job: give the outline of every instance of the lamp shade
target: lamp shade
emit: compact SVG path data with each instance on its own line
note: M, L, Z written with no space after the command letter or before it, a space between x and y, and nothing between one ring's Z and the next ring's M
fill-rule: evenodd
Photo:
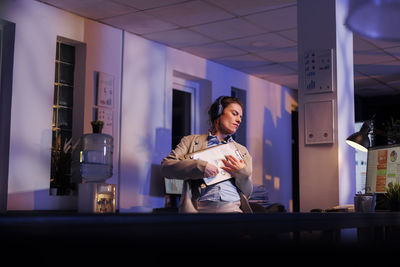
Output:
M370 147L370 141L368 136L370 129L370 123L367 121L368 122L364 122L359 132L354 133L351 135L346 139L346 143L355 148L362 151L367 152L369 147Z
M400 27L399 29L400 21L400 0L352 0L350 3L349 13L346 22L347 27L354 32L369 38L393 41L400 40Z

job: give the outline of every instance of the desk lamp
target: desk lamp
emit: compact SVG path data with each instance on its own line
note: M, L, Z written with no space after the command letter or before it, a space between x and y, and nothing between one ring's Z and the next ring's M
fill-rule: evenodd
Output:
M354 133L351 135L346 139L346 143L355 148L359 150L364 152L368 152L368 148L370 147L370 141L368 135L371 129L371 121L368 121L364 122L359 132Z

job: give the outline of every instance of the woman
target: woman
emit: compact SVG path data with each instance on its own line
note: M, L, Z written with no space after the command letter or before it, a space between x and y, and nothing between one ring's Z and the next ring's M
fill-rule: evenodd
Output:
M212 104L208 112L210 120L211 129L208 133L200 135L191 135L183 137L175 149L166 157L162 161L161 171L163 176L171 178L184 180L182 194L180 204L180 212L251 212L248 200L252 191L251 172L252 174L252 160L250 154L245 147L237 143L232 139L232 135L236 132L242 120L243 109L242 104L239 99L233 97L221 96ZM233 142L237 148L241 155L242 159L238 160L233 155L226 155L222 169L230 173L233 178L219 183L208 186L205 185L203 178L213 177L217 175L219 171L216 166L203 160L184 159L185 154L196 152L210 147L229 142Z

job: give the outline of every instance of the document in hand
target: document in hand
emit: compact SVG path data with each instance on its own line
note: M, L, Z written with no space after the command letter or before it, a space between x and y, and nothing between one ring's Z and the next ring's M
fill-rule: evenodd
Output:
M203 160L213 164L218 167L219 171L217 175L213 177L203 178L206 184L210 185L232 178L231 174L220 168L225 165L222 161L226 155L231 155L240 160L242 158L237 148L233 142L228 143L212 147L196 152L189 154L184 157L199 160Z

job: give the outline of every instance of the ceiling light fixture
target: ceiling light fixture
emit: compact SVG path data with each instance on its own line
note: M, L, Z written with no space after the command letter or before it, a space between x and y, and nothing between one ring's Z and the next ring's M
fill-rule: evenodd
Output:
M400 0L352 0L350 3L350 7L348 16L346 22L347 27L354 32L369 38L391 41L396 41L400 40Z

